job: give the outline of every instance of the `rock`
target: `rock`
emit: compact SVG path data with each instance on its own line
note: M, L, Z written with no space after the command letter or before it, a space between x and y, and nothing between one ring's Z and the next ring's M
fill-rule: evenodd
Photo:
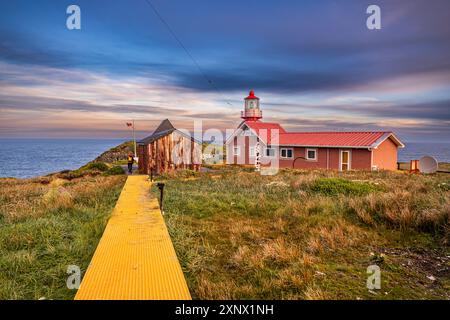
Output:
M134 152L134 145L132 141L129 141L124 143L105 152L95 159L94 162L99 162L112 163L116 161L122 160L126 160L129 152Z
M433 276L431 275L426 277L428 278L428 279L432 281L435 281L437 279Z

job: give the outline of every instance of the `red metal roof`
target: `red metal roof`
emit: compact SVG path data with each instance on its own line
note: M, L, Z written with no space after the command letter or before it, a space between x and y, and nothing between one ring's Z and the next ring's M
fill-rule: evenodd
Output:
M390 132L300 132L295 132L291 133L279 134L279 145L292 145L315 146L344 147L369 147L373 145L381 138Z
M249 96L246 97L245 100L250 99L258 99L260 98L256 97L253 90L252 89L249 93Z
M278 130L278 133L286 133L286 131L279 123L271 122L264 122L256 120L257 121L245 121L245 124L257 134L259 134L260 129L261 130L262 130L266 129L268 134L270 130Z
M369 131L365 132L286 132L284 128L279 123L270 123L259 121L245 121L245 124L255 132L261 139L269 144L271 143L288 146L305 146L328 147L358 147L365 148L375 146L377 142L380 142L392 134L392 132ZM279 135L277 144L275 136L276 132L271 130L278 130ZM266 139L264 132L260 131L266 129L268 139Z

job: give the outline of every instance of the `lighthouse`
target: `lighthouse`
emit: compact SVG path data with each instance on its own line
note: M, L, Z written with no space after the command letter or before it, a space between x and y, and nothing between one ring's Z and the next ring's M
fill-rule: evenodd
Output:
M245 120L246 121L256 121L262 118L262 112L260 109L260 103L259 98L255 95L253 90L251 90L249 94L244 100L245 102L244 111L241 112L241 118Z

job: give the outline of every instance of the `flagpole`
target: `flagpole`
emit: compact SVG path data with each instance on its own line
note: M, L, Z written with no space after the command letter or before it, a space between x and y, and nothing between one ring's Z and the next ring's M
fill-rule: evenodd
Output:
M136 145L135 130L135 122L133 118L132 123L133 133L134 149L134 156L136 159L137 155Z

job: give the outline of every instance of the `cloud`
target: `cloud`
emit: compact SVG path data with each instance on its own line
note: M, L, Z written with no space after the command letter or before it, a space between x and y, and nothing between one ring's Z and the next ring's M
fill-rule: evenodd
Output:
M133 118L146 125L147 130L140 132L143 136L150 133L159 122L165 118L178 121L190 130L193 126L193 121L203 119L205 128L229 129L235 127L240 120L243 93L231 94L229 100L233 101L234 107L230 107L224 103L223 98L229 96L207 91L200 94L196 91L174 86L166 86L136 77L134 78L113 77L97 73L35 66L31 69L16 65L2 64L3 68L0 74L3 89L0 93L1 130L0 135L27 135L33 133L42 134L47 127L49 135L88 135L111 134L115 137L126 134L126 130L121 128L123 122ZM450 121L449 105L450 99L430 100L419 102L389 100L368 95L364 88L361 95L351 90L339 95L313 96L307 99L294 93L276 94L266 94L263 90L262 107L266 121L277 121L294 130L394 130L415 137L420 132L430 135L435 134L440 130L441 135L449 135L449 130L442 121ZM376 86L376 90L382 89L381 85ZM45 75L41 82L41 75Z
M104 29L96 27L79 33L69 33L59 30L54 37L49 36L51 29L39 37L33 32L17 28L22 31L1 30L0 45L0 60L18 64L70 69L75 68L129 77L158 78L171 85L201 92L214 91L216 87L225 92L231 92L251 87L262 90L280 93L285 92L332 91L348 89L389 80L393 77L412 76L433 71L450 72L450 46L445 9L450 8L447 1L436 0L432 7L425 1L411 1L407 6L389 1L380 1L386 21L383 31L369 33L364 24L365 11L364 5L357 1L350 1L344 4L327 3L306 5L292 2L285 6L261 5L253 9L260 19L239 19L246 16L244 8L251 5L240 4L242 10L237 10L232 4L225 6L217 4L200 9L203 14L194 21L188 21L186 12L179 14L170 10L178 4L160 4L179 33L189 40L186 45L207 75L216 84L212 87L161 24L146 13L153 27L151 32L142 29L142 25L130 21L130 28L117 29L117 33L106 33ZM102 10L95 5L84 4L92 16L101 15ZM130 10L129 14L143 19L138 10L149 9L143 5ZM120 12L110 11L110 15L120 18ZM238 36L248 33L251 38L242 38ZM183 6L188 12L195 9ZM123 10L122 5L118 5L116 10ZM220 11L214 10L214 6L220 7Z
M30 1L4 5L0 14L0 90L1 136L10 132L31 135L35 132L66 135L95 134L94 127L105 135L123 131L117 123L134 117L149 127L167 117L189 126L193 119L204 119L208 126L229 127L240 121L239 114L245 92L253 87L261 97L265 119L280 121L290 127L340 129L350 127L356 128L395 129L409 136L425 135L448 136L450 72L450 33L447 16L449 1L437 0L431 5L426 0L412 0L406 5L401 2L381 0L383 27L379 32L368 31L365 26L366 4L360 1L333 2L301 1L288 1L282 5L269 2L246 2L230 0L226 4L200 0L195 6L181 1L161 2L156 5L200 67L202 73L144 3L131 7L122 1L106 7L96 2L80 0L83 12L87 12L82 32L69 32L64 29L63 12L51 1L43 0L38 3ZM26 5L29 10L21 10Z
M60 99L36 97L5 97L0 95L0 110L7 111L29 110L47 113L62 111L74 111L96 113L104 112L106 113L125 114L136 113L158 115L163 115L167 113L167 109L159 107L146 105L125 105L121 104L113 105L100 105L77 100Z

